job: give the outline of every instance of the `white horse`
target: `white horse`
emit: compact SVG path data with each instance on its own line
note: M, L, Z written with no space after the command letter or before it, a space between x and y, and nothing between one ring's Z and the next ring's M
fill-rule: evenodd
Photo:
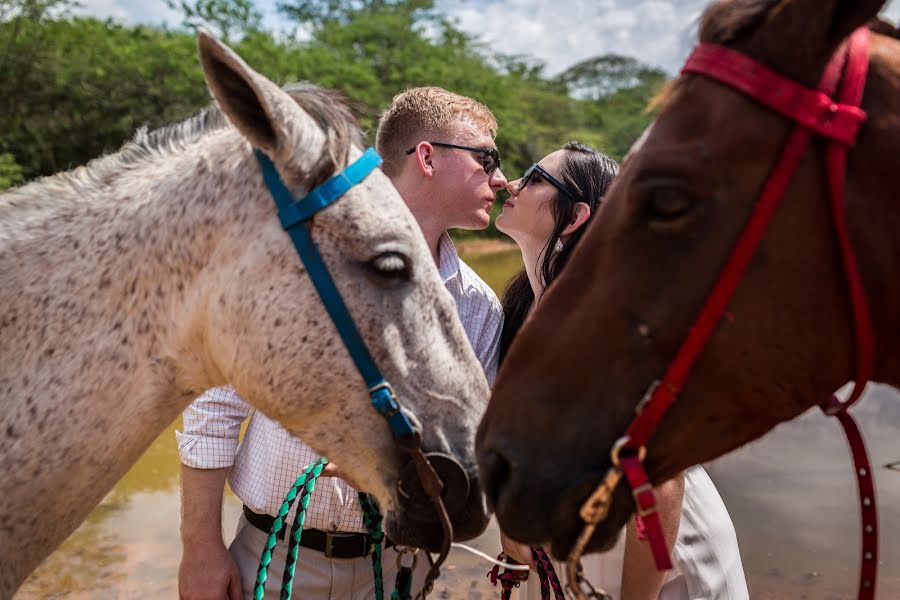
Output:
M309 85L284 91L248 67L234 52L201 32L199 50L208 86L219 105L183 123L151 133L141 132L117 153L0 195L0 475L0 598L7 598L37 564L64 540L188 403L207 388L232 383L241 396L330 458L355 485L374 494L387 512L387 530L398 542L436 546L437 527L424 529L397 510L395 484L403 461L384 419L372 408L368 393L279 220L251 148L256 146L271 157L287 186L298 197L361 155L357 128L347 109L330 95ZM423 449L451 454L468 470L473 483L467 505L454 519L462 537L478 534L488 521L475 473L473 435L489 394L486 381L416 223L389 180L378 170L313 219L312 234L372 355L412 419L423 424Z

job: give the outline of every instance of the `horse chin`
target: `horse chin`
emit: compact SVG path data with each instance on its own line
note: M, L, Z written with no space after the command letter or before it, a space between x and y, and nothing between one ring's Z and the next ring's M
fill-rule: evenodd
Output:
M444 539L443 530L435 512L433 519L427 519L400 511L393 511L386 516L385 535L396 544L425 549L430 552L440 552ZM463 507L449 515L453 529L453 541L463 541L472 539L483 533L491 519L476 478L472 483L469 494Z
M585 493L586 486L582 485L563 494L562 500L559 505L556 517L553 521L553 533L550 539L552 556L560 560L567 559L585 526L579 514L580 508L594 488L589 486L591 492ZM620 484L615 490L609 512L605 518L597 524L595 531L586 545L584 553L602 553L608 551L615 545L622 530L633 513L634 507L632 498L625 485Z

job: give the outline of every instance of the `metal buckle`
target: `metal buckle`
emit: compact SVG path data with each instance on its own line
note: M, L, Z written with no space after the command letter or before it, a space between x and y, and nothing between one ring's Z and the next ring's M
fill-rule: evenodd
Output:
M381 389L386 389L394 403L394 407L389 413L382 413L387 419L397 414L401 409L397 396L394 390L389 382L384 381L369 388L369 394L372 396Z
M324 553L326 557L330 559L333 558L332 552L333 550L333 540L335 536L332 532L326 532L325 548Z
M642 518L643 518L657 512L658 508L656 504L655 496L653 493L653 486L648 482L633 489L632 494L635 500L636 510L637 514ZM653 500L653 505L646 509L643 508L638 500L638 496L649 491Z
M411 570L415 570L418 558L418 548L413 548L406 546L399 546L394 546L397 551L396 566L398 570L404 567L402 558L403 559L404 555L412 557L411 564L406 567Z
M629 436L623 436L614 442L610 455L613 466L617 468L621 468L619 457L621 450L628 445L631 441ZM646 446L637 447L638 459L642 463L646 455Z

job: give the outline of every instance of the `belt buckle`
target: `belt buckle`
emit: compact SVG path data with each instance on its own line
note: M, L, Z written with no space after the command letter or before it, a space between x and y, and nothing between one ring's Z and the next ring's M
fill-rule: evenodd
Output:
M337 538L345 538L356 537L356 535L333 531L326 531L325 547L324 552L325 556L330 559L334 558L333 553L334 547L334 540ZM362 557L368 556L373 550L369 545L367 540L367 536L361 534L362 542Z
M326 533L325 548L324 552L326 557L330 559L333 558L332 551L333 553L333 541L335 536L333 532L327 531Z

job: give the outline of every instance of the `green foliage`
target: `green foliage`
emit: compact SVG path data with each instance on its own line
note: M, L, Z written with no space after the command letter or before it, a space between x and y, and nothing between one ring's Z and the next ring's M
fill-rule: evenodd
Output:
M166 0L166 4L173 9L181 11L184 16L182 24L186 27L193 30L201 26L206 27L225 41L229 42L242 35L259 28L261 20L261 15L250 0Z
M4 110L0 112L0 135L29 178L71 168L99 155L116 149L141 126L156 127L187 116L208 102L208 96L196 58L196 42L186 34L145 27L126 27L94 20L78 18L43 22L21 19L0 23L0 48L8 44L11 50L0 68L0 98L4 99Z
M504 174L513 179L533 162L570 139L579 139L620 159L652 118L644 108L666 77L660 72L625 56L607 55L581 62L557 77L546 77L542 64L529 57L493 53L439 12L431 0L283 0L280 12L310 34L303 41L261 30L259 15L250 0L166 0L185 14L184 27L203 25L232 38L234 47L252 67L280 84L304 79L342 92L357 110L361 123L373 139L378 117L396 94L412 86L437 85L479 100L491 108L500 125L497 142L502 154ZM65 15L73 0L0 0L0 138L6 145L0 153L0 183L44 175L77 166L101 154L115 150L141 126L153 128L187 117L210 102L196 55L196 43L192 32L119 24Z
M315 29L330 24L345 24L357 16L380 12L387 10L400 10L408 12L420 11L432 9L434 5L433 0L289 0L276 3L278 11L286 17L299 23L311 24Z
M24 179L22 168L17 164L13 155L7 152L0 152L0 191L22 182Z
M557 81L566 85L570 93L576 97L599 100L609 96L620 90L658 85L665 80L665 73L658 69L646 66L633 58L614 54L608 54L587 59L574 65L556 77Z

